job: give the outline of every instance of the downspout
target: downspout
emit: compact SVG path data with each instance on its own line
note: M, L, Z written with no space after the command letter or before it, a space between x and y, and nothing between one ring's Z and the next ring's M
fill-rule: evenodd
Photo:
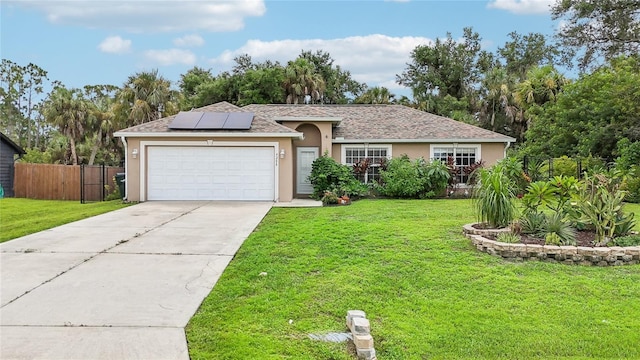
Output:
M506 158L507 156L507 151L511 144L511 142L509 141L506 142L506 148L505 146L504 151L503 158Z
M128 183L127 179L128 175L128 144L127 144L125 136L121 136L120 138L122 143L123 143L124 149L124 159L125 179L125 193L123 197L123 201L128 199Z

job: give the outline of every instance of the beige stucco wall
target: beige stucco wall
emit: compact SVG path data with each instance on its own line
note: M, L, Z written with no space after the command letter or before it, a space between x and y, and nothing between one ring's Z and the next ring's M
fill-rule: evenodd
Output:
M331 157L332 149L332 122L312 122L306 121L302 122L294 121L287 121L282 123L284 125L292 129L297 129L300 125L309 124L316 126L320 132L320 155L322 155L327 151ZM303 144L298 146L304 146Z
M145 166L145 174L146 172L146 164L140 164L141 155L146 149L141 148L140 143L142 140L148 146L150 142L184 142L183 146L225 146L224 143L251 143L255 144L264 143L278 143L278 147L277 151L285 150L285 158L278 157L278 177L277 181L278 191L278 201L287 202L292 200L293 196L293 150L291 138L214 138L212 145L207 145L207 140L211 140L211 137L185 138L177 138L127 138L127 167L126 171L127 193L127 199L130 201L140 201L142 198L140 192L140 182L141 166ZM132 153L133 149L138 149L138 156L134 159Z
M399 157L404 154L408 155L412 159L422 157L429 160L432 156L430 150L432 144L426 143L396 143L392 145L392 157ZM480 143L481 149L481 160L485 161L485 166L491 166L504 157L505 143ZM332 156L337 162L341 162L341 146L344 144L333 144L332 149ZM465 143L459 143L458 147L464 147ZM445 146L451 146L452 144L448 143L441 145ZM371 146L375 146L375 144L371 144Z

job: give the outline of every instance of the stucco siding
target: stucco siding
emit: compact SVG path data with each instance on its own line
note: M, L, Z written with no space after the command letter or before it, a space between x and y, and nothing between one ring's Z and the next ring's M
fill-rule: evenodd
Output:
M406 154L411 159L422 157L427 160L432 159L431 148L432 145L436 146L440 145L445 146L453 146L453 144L447 143L440 144L420 143L392 143L392 157L396 158ZM475 144L480 146L480 152L481 160L485 161L485 166L491 166L504 157L505 143L483 143L481 144ZM342 145L354 145L352 144L333 144L333 157L336 161L341 162ZM458 147L465 147L465 144L457 144Z

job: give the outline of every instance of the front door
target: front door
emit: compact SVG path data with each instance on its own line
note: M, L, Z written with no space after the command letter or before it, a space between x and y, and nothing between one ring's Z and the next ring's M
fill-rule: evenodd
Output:
M319 149L316 147L297 147L297 174L296 172L297 183L296 192L299 194L313 194L313 187L308 178L311 174L312 164L314 160L318 158Z

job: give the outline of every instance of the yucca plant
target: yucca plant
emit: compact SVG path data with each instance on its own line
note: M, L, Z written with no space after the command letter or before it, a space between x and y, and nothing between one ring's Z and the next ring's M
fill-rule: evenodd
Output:
M500 242L509 243L518 243L522 240L519 238L521 237L516 234L510 232L506 233L501 233L497 235L496 240L496 241Z
M524 212L518 222L520 230L523 234L536 234L541 232L544 227L546 219L544 213L532 211L527 211L529 212Z
M475 189L474 194L474 201L479 222L486 222L490 228L500 228L505 227L510 224L515 217L516 213L516 207L514 202L515 196L515 184L507 175L504 166L498 164L490 169L481 169L479 176L479 183Z
M560 213L554 213L554 214L547 216L542 230L542 234L545 239L545 243L549 244L564 245L576 245L576 233L574 228L570 224L563 219L563 215Z

